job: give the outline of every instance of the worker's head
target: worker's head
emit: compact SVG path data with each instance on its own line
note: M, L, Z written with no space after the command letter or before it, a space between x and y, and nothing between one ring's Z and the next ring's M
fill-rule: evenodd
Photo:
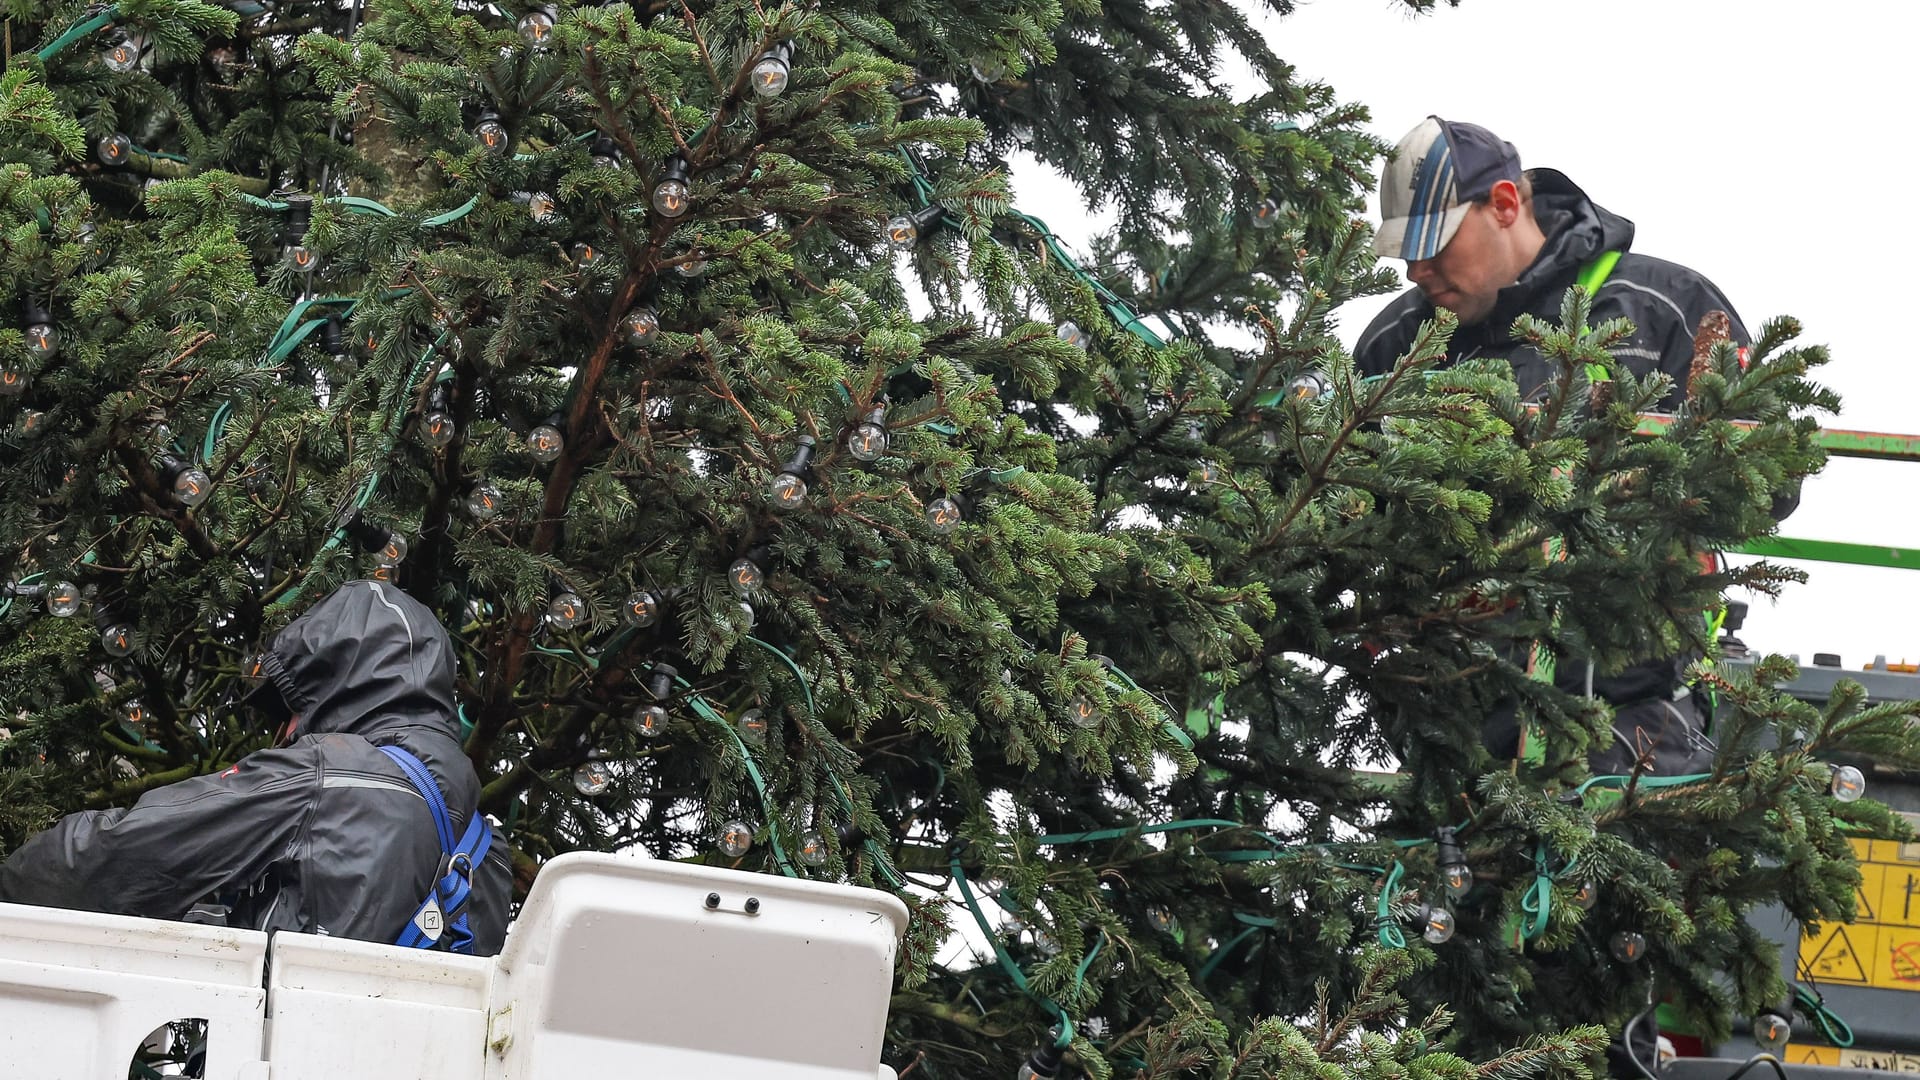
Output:
M1429 117L1401 140L1382 172L1381 198L1383 222L1374 240L1377 254L1407 260L1406 276L1434 305L1455 311L1464 325L1479 322L1492 313L1499 290L1515 282L1537 256L1545 240L1533 213L1531 188L1514 147L1480 126Z

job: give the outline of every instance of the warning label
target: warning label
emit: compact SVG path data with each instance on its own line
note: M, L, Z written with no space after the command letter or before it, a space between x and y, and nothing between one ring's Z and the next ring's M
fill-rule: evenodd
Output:
M1830 924L1801 939L1799 958L1802 970L1817 982L1920 991L1920 845L1858 839L1850 841L1860 861L1862 880L1856 899L1859 914L1854 924ZM1916 1071L1920 1068L1878 1064L1859 1067Z
M1789 1064L1833 1066L1893 1072L1920 1073L1920 1055L1889 1053L1852 1049L1840 1049L1828 1046L1791 1045L1787 1048L1786 1059Z

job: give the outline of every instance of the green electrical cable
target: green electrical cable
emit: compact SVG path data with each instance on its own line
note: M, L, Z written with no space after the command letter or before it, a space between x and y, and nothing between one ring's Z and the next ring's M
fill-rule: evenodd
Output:
M1064 1009L1050 998L1035 991L1030 987L1024 973L1005 951L978 904L959 858L955 856L950 859L950 873L977 925L993 950L998 961L1016 987L1031 1000L1053 1014L1061 1030L1055 1046L1062 1050L1071 1045L1075 1027Z
M1793 986L1794 998L1800 1011L1811 1018L1830 1044L1841 1049L1853 1047L1855 1035L1849 1024L1825 1003L1823 995L1796 982Z
M779 838L780 817L754 760L732 724L700 696L684 678L676 677L676 681L688 692L687 699L690 706L697 714L715 724L726 732L745 765L745 769L759 796L767 821L767 833L776 864L784 875L791 878L802 877L790 863Z
M1403 874L1403 865L1396 860L1383 884L1376 906L1376 928L1379 942L1384 947L1391 949L1405 948L1406 944L1405 936L1391 914L1391 905L1399 890L1399 882Z
M1163 727L1183 748L1191 750L1195 744L1187 732L1171 719L1163 720ZM1125 687L1136 692L1145 693L1134 681L1116 666L1109 666L1108 670L1122 682Z
M112 24L120 13L118 5L113 5L70 28L36 52L36 56L43 62L47 61L71 44L97 30Z
M1527 917L1520 927L1520 936L1522 941L1538 939L1545 931L1550 919L1553 877L1547 868L1547 848L1544 843L1537 846L1535 856L1535 874L1533 882L1528 888L1521 901L1521 909Z

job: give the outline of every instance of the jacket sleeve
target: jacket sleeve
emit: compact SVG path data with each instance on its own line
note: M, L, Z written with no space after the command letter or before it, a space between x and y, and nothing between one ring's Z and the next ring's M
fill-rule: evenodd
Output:
M318 792L319 754L308 746L253 753L225 772L193 778L148 792L132 808L72 813L22 846L0 866L0 901L168 919L181 918L197 900L223 887L251 884L275 862L294 851Z

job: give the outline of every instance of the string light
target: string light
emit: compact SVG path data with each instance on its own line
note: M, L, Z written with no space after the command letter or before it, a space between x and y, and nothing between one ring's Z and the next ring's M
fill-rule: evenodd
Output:
M642 737L648 739L657 739L665 733L669 718L667 710L659 704L650 704L637 709L629 720L630 726Z
M653 592L642 588L629 594L623 606L623 616L628 624L636 628L645 628L653 625L659 620L660 602Z
M888 246L897 251L908 251L913 249L918 243L941 219L943 212L939 205L933 204L890 219L885 227Z
M1057 1045L1058 1037L1044 1042L1031 1053L1029 1057L1020 1067L1016 1075L1016 1080L1051 1080L1058 1074L1063 1057L1063 1049Z
M1860 769L1851 765L1836 765L1831 767L1830 791L1833 798L1842 803L1850 803L1858 800L1864 795L1866 783L1864 775Z
M1424 907L1421 915L1422 935L1425 940L1434 945L1444 944L1453 937L1456 929L1456 920L1453 912L1443 905L1430 905Z
M590 166L597 169L610 169L619 167L621 158L617 145L607 136L598 136L590 148Z
M26 351L31 358L44 363L56 355L59 343L57 332L54 327L51 311L29 297L22 300L22 324Z
M399 566L404 561L409 549L409 544L405 537L397 532L389 531L376 554L376 564L383 568L392 569Z
M537 48L546 47L551 40L556 21L556 11L553 7L542 6L531 10L521 16L516 25L516 31L527 45Z
M754 707L742 713L735 722L736 729L743 743L756 748L764 746L767 741L769 725L762 710Z
M530 454L537 463L545 464L550 463L558 458L564 449L564 437L558 426L559 418L557 414L545 422L532 428L527 437L526 444Z
M122 33L109 45L102 55L103 64L116 73L129 73L139 67L146 50L146 41L141 35L130 33Z
M1774 1012L1759 1014L1753 1021L1752 1032L1755 1043L1765 1052L1779 1056L1785 1053L1791 1034L1791 1024L1788 1019Z
M558 630L567 630L575 628L586 620L588 612L587 606L578 595L569 591L563 591L552 598L545 614L547 625Z
M885 424L886 408L882 405L876 407L863 422L855 427L848 441L849 454L861 462L872 462L882 456L888 447L888 434Z
M1091 729L1098 724L1101 715L1092 700L1084 697L1076 697L1069 705L1068 716L1071 723L1077 728L1084 730Z
M526 199L530 216L535 224L543 226L555 224L560 218L556 201L551 194L544 192L531 192Z
M627 344L636 349L643 349L657 339L659 324L657 313L652 307L643 305L632 309L622 322Z
M716 845L723 854L731 858L738 858L744 856L752 849L754 831L746 822L735 819L721 825L716 836Z
M830 854L827 837L819 830L809 830L801 836L797 854L802 864L812 868L824 866L829 860Z
M28 386L29 378L26 372L10 363L0 362L0 397L14 397L23 394Z
M212 481L208 474L199 467L170 456L162 456L159 460L158 469L164 482L168 484L175 500L189 508L199 507L210 495Z
M82 603L82 596L79 587L70 581L61 580L56 582L48 588L44 598L46 609L51 616L58 618L71 617L79 611Z
M957 499L953 496L942 494L929 502L926 507L925 516L930 527L937 533L943 535L953 532L963 518L963 508Z
M122 133L113 133L103 137L96 143L95 150L96 156L101 163L110 166L124 166L131 158L133 146L129 137Z
M606 791L611 783L611 773L603 762L588 762L577 767L572 776L572 784L579 794L590 797L599 795Z
M505 154L510 146L510 135L497 113L487 111L481 113L472 133L486 151L496 156Z
M584 241L579 241L572 244L570 248L571 256L578 267L583 270L591 268L603 255L592 245Z
M452 443L457 433L456 425L450 412L449 393L444 384L436 384L429 394L426 411L422 417L420 432L422 442L431 449L440 450Z
M1612 935L1610 942L1610 951L1614 957L1624 963L1635 963L1644 956L1647 946L1645 937L1634 930L1622 930Z
M1318 371L1308 371L1295 376L1287 385L1287 396L1296 400L1307 401L1316 400L1327 394L1330 385L1325 375Z
M128 623L116 621L105 626L101 633L102 648L110 655L117 658L126 657L134 651L136 646L136 632L134 627Z
M1283 207L1274 200L1269 198L1261 201L1254 209L1251 216L1251 223L1255 228L1263 230L1272 228L1279 218Z
M750 79L754 92L764 100L779 96L789 85L793 42L785 41L762 53L752 70Z
M805 478L814 451L815 441L810 435L799 435L796 440L796 449L793 456L781 469L770 482L770 492L775 508L781 510L795 510L804 503L808 490Z
M470 491L463 502L467 513L477 521L485 522L495 519L500 513L502 496L499 490L489 482L481 480Z
M651 202L654 209L661 216L670 219L676 219L685 215L690 208L689 172L687 162L681 156L675 155L664 160L662 167L661 176L653 188Z
M218 78L227 83L232 83L244 70L247 64L247 59L241 48L231 42L216 46L208 51L207 60Z
M762 586L764 579L764 572L758 560L754 557L757 552L750 552L745 556L737 559L729 566L728 577L729 586L736 595L743 598L752 595Z
M1090 350L1091 341L1090 336L1071 320L1067 320L1060 323L1056 328L1056 336L1076 348L1084 352Z
M1458 900L1471 890L1473 883L1473 876L1462 849L1458 842L1455 829L1449 825L1435 829L1436 861L1449 896Z
M1591 911L1597 903L1599 894L1599 887L1596 882L1589 880L1582 882L1574 892L1571 902L1577 908L1583 911Z
M1149 925L1158 932L1170 934L1174 933L1178 926L1178 919L1171 910L1162 905L1154 905L1146 908L1146 915Z
M310 272L317 268L318 260L317 254L305 245L305 239L311 223L312 196L296 193L284 197L287 209L284 230L285 245L282 258L297 272Z
M696 250L690 250L687 254L674 264L674 270L682 278L696 278L703 274L707 265L706 259Z

